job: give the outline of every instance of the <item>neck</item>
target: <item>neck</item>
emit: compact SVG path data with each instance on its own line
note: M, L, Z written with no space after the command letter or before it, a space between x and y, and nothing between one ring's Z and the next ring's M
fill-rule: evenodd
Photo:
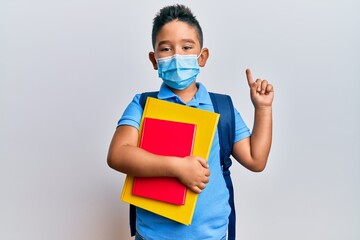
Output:
M187 104L187 103L191 101L195 95L198 89L196 85L196 84L195 80L191 85L186 88L182 90L171 89L175 94L179 96L182 101Z

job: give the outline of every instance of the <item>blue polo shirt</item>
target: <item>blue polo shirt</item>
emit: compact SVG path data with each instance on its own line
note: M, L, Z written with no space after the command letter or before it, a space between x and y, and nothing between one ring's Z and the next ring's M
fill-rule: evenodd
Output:
M180 240L217 239L225 239L228 226L228 218L231 209L228 202L229 194L222 172L220 164L219 149L219 141L218 134L216 131L208 161L211 174L209 182L198 198L192 222L190 226L186 226L140 208L137 208L136 220L138 233L147 240L171 240L175 239ZM157 98L160 99L209 111L214 112L211 100L208 92L202 83L197 83L198 91L192 100L187 105L164 84L162 84ZM125 110L121 118L118 123L118 126L123 125L128 125L139 129L141 119L143 110L139 103L141 93L137 94ZM235 142L239 141L250 136L250 132L237 110L235 109Z

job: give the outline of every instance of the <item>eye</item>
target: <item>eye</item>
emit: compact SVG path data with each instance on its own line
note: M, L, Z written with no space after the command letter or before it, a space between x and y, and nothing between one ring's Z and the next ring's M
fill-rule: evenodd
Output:
M163 47L159 50L162 52L166 52L171 51L171 47Z
M187 45L182 48L185 50L189 50L193 49L193 46L189 45Z

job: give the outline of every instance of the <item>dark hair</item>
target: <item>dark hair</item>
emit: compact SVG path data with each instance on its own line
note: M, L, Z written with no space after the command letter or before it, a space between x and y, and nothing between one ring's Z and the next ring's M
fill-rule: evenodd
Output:
M178 20L186 23L193 27L197 33L200 44L201 49L203 45L203 35L202 30L198 21L189 8L183 5L178 4L176 5L166 6L159 11L153 20L152 37L152 44L155 49L155 44L157 35L163 26L168 23L174 20Z

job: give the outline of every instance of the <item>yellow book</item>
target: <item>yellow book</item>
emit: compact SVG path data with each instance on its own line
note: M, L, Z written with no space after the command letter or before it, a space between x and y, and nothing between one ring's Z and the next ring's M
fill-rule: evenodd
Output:
M153 98L148 97L146 103L143 114L139 133L141 133L143 120L145 117L196 124L196 131L193 149L193 155L201 157L208 160L213 140L216 130L220 115L216 113L190 107ZM188 190L186 194L185 205L176 205L151 199L137 196L132 194L133 180L133 176L127 175L123 188L121 199L123 201L165 217L186 225L190 225L191 223L197 200L198 194Z

